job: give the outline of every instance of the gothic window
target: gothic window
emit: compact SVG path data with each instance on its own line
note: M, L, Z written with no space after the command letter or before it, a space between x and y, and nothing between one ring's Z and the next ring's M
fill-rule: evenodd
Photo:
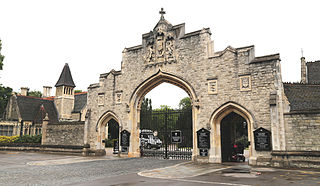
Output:
M13 134L13 126L7 125L0 125L0 136L12 136Z

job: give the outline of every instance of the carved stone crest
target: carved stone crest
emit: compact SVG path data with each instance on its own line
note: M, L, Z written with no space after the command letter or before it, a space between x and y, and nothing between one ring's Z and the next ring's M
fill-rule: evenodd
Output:
M146 50L145 59L146 63L170 62L171 62L176 60L175 41L175 35L171 24L165 20L163 16L164 12L160 13L162 14L160 21L154 29L154 30L149 33L146 44Z
M243 91L247 91L251 90L251 77L249 76L244 76L240 77L240 90Z

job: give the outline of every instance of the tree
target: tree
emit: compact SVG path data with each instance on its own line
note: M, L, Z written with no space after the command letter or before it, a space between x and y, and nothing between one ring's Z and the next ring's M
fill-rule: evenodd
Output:
M4 57L5 56L1 55L2 44L0 39L0 70L4 69L3 68L3 61Z
M75 90L74 93L80 93L84 91L81 90Z
M181 99L179 103L179 108L183 110L187 110L192 108L192 106L191 99L188 97L184 97L186 98Z
M148 112L151 112L152 110L152 102L150 98L143 98L143 100L141 104L141 112L146 112L144 113Z
M5 87L0 84L0 116L1 118L4 112L9 99L11 96L12 92L12 88L8 87Z
M173 109L169 107L171 106L165 105L160 105L160 108L154 109L154 111L160 111L173 110Z
M42 93L39 91L34 91L36 90L28 92L27 96L28 95L29 96L36 97L40 97L41 98L42 97Z
M152 121L152 118L150 117L152 112L152 103L151 99L147 98L143 98L141 105L141 109L140 114L141 117L140 122L140 127L141 129L145 129Z

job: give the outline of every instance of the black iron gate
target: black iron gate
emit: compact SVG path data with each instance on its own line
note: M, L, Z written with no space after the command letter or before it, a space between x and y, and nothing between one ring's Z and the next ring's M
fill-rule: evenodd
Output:
M193 142L192 125L192 109L184 110L180 110L164 109L166 110L152 111L141 111L140 116L140 148L141 156L148 157L155 157L167 159L191 159L192 155Z

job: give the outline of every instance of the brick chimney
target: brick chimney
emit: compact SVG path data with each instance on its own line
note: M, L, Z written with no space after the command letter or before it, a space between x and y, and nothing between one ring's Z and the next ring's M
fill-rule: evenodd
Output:
M51 92L52 88L51 86L43 86L43 95L41 95L45 98L46 97L50 97L51 96Z
M303 84L307 83L307 77L306 72L307 68L306 70L306 64L305 57L301 57L301 83L305 83Z
M28 87L21 87L21 95L23 96L27 96L29 89Z

